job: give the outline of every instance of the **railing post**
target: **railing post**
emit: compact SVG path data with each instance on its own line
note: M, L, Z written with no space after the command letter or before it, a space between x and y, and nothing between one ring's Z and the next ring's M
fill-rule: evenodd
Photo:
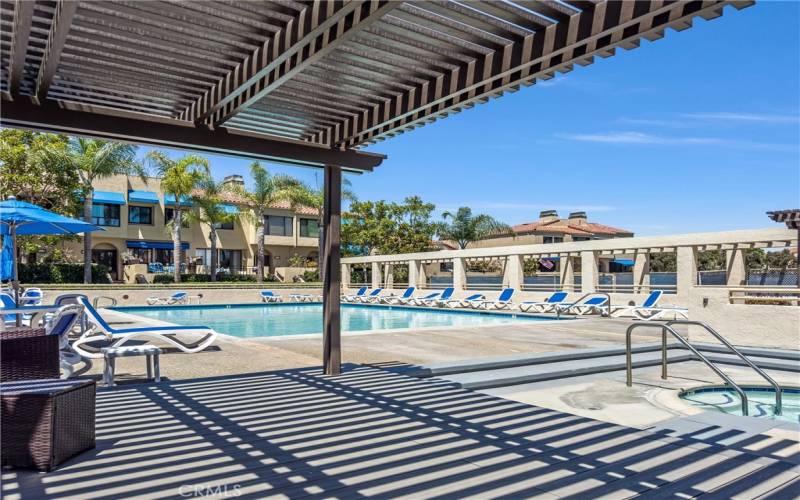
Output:
M650 253L646 250L637 250L634 257L633 276L633 288L632 293L643 293L648 291L650 283Z
M598 285L598 256L596 251L581 251L581 261L582 293L593 293L597 291Z

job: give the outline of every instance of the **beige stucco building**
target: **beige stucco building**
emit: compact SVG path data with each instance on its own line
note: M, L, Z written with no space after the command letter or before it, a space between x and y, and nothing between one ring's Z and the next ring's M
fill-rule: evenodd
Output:
M92 261L109 266L113 278L122 280L123 258L127 257L144 264L157 263L167 266L172 264L173 245L167 222L171 219L174 201L162 191L159 177L149 177L145 183L137 176L118 175L94 181L93 223L102 227L105 231L92 233ZM271 273L277 267L286 266L289 259L295 254L315 262L318 256L318 238L317 211L307 208L292 210L288 203L279 203L268 211L265 229L266 266ZM252 272L257 256L256 229L253 217L247 217L248 210L240 198L232 194L226 194L224 200L229 211L238 214L233 223L217 228L219 259L219 268L233 272ZM182 229L183 261L189 266L208 266L210 262L210 227L206 224L192 223ZM241 176L228 176L224 182L243 184ZM81 253L83 242L75 243L74 251ZM189 202L187 198L185 205L190 210Z

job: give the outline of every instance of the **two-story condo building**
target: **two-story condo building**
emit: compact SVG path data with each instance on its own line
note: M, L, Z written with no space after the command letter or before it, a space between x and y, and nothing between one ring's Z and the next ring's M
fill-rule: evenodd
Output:
M123 256L143 264L159 263L170 266L173 262L173 245L167 224L173 217L175 206L174 197L162 192L160 178L150 177L144 182L137 176L118 175L94 181L94 186L92 223L106 230L92 234L92 262L107 265L114 279L122 279ZM310 208L292 209L288 203L278 203L269 210L265 219L265 266L271 273L277 267L286 266L289 259L296 254L309 261L317 262L319 230L316 210ZM251 272L257 260L256 224L253 218L246 215L248 209L239 197L232 194L224 194L226 211L240 215L232 222L217 227L219 260L219 267L227 270ZM184 224L182 231L182 261L193 266L208 266L210 262L210 227L205 224ZM244 184L241 175L225 177L224 183ZM190 199L180 201L188 209L192 209ZM82 242L78 242L75 251L82 252Z

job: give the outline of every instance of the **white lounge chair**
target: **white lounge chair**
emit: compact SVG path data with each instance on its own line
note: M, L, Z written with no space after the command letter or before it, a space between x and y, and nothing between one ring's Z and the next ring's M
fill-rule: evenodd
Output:
M146 303L149 305L165 305L184 304L188 304L188 293L184 291L174 292L170 297L160 297L152 296L146 299Z
M631 311L636 318L645 321L664 319L663 316L672 313L672 319L676 319L680 318L689 320L688 312L690 311L686 308L671 306L644 308L643 307L635 308Z
M346 302L353 302L357 300L358 298L363 296L366 292L368 288L366 287L362 287L358 289L358 291L354 294L348 294L342 295L341 299Z
M610 312L611 316L625 316L634 315L633 310L638 308L649 309L654 308L662 297L663 291L659 290L653 290L641 305L625 305L613 306Z
M276 294L270 290L263 290L259 292L263 303L276 303L282 301L282 297L280 294Z
M426 305L426 303L435 299L441 295L441 292L434 292L422 297L413 298L409 300L408 304L419 306Z
M447 287L442 291L440 295L429 299L425 298L420 300L417 305L427 306L428 307L444 307L451 298L454 291L454 287Z
M204 350L214 342L218 333L206 326L154 326L134 328L118 329L111 327L86 298L79 298L78 300L83 309L92 328L72 344L72 348L81 356L92 359L103 357L99 347L90 345L95 342L103 343L103 347L120 347L126 344L146 342L165 344L176 348L185 353L195 353ZM180 337L194 337L194 341L185 341Z
M72 348L69 342L69 336L73 328L83 315L83 307L78 304L68 304L60 307L54 314L52 318L47 324L46 333L49 335L57 335L59 338L59 360L61 371L61 377L66 379L74 375L78 375L88 371L91 367L91 361L84 358ZM76 371L75 367L84 362L84 367Z
M473 306L477 309L483 308L488 309L492 308L495 309L504 309L508 308L510 309L513 304L512 298L515 291L513 287L504 289L496 300L484 300L477 303Z
M25 289L24 293L20 296L19 301L21 306L38 306L42 304L44 297L44 292L39 288L33 287Z
M445 306L452 308L459 307L468 308L472 308L481 302L485 301L485 297L483 294L477 293L462 299L453 299L446 301Z
M604 296L596 296L587 298L585 301L566 304L556 304L556 310L562 313L581 315L586 315L596 313L603 315L608 315L608 305L607 307L608 298Z
M524 312L531 312L531 310L542 313L547 312L554 312L557 305L564 302L568 295L566 292L556 292L544 301L525 301L519 304L519 309Z
M380 297L379 300L380 303L392 305L404 305L409 303L412 299L414 293L416 289L415 287L408 287L403 294L399 296L393 295Z
M357 298L356 301L363 303L377 303L380 299L380 295L384 289L381 288L377 288L372 290L370 293Z

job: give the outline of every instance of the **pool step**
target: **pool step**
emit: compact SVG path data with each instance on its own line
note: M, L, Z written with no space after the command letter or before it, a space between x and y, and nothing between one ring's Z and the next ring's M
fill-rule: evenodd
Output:
M440 377L457 383L468 389L486 389L625 370L626 360L624 349L614 348L582 349L532 355L521 355L425 366L407 370L406 374L419 377ZM760 368L800 373L797 354L793 352L742 348L743 352ZM634 369L661 365L660 342L634 345L633 365ZM696 344L713 363L746 366L744 362L734 355L728 354L718 346L707 344ZM668 345L668 360L669 364L698 360L694 355L676 343Z

